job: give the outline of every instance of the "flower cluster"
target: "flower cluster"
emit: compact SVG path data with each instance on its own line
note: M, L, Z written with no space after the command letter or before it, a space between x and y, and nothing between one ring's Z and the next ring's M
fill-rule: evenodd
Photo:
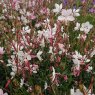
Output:
M0 4L1 13L0 14L0 21L1 19L0 26L0 31L2 31L0 35L3 34L1 38L0 39L1 40L0 45L0 61L4 67L5 71L9 71L5 74L4 88L9 91L8 92L10 95L13 91L14 92L13 94L20 90L25 90L25 94L26 93L33 95L53 95L57 93L56 95L60 94L67 91L66 89L71 89L74 93L74 88L78 87L78 91L80 89L83 94L85 95L88 93L87 89L90 90L95 87L93 84L94 80L95 72L95 63L94 65L95 59L94 61L95 55L95 34L93 20L85 19L83 18L89 17L90 19L89 13L85 15L85 11L83 14L83 9L78 6L77 8L73 7L71 8L67 6L67 8L62 2L61 4L55 3L55 6L52 7L48 5L54 5L54 2L49 0L30 0L26 1L22 0L11 0L11 2L3 1ZM1 90L2 95L6 95L8 95L5 93L3 94L3 91ZM66 0L67 4L70 1ZM11 86L13 87L12 91L10 87ZM86 2L82 1L82 4ZM91 19L95 18L91 16ZM83 86L83 90L82 88L81 86Z

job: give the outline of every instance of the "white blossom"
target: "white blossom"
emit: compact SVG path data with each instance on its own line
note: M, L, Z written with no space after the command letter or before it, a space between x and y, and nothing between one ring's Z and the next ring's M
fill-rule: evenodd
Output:
M12 72L10 73L11 77L14 77L16 73L14 72Z
M53 72L52 73L52 83L55 79L55 75L56 75L54 67L52 67Z
M29 24L29 21L26 17L22 15L21 18L22 22L26 25L28 22Z
M87 72L91 72L93 68L91 67L93 66L88 66Z
M31 28L30 30L29 26L25 26L24 28L23 26L23 32L26 32L23 34L27 33L30 33L31 32Z
M6 93L4 93L2 89L0 89L0 95L9 95Z
M73 53L73 57L72 55L73 59L72 60L75 65L76 69L79 70L80 68L81 60L79 59L82 59L82 55L80 55L80 52L79 54L76 50L74 55Z
M20 86L21 88L24 84L24 79L21 79Z
M22 9L19 10L19 11L21 15L27 14L26 13L26 9L24 8Z
M47 82L45 82L44 89L47 89L48 85L47 86Z
M49 48L49 52L47 52L53 54L53 47L51 45Z
M57 25L55 23L54 26L52 29L52 35L55 35L57 30Z
M75 19L72 12L72 9L69 9L65 10L67 9L62 9L62 12L60 16L58 16L58 20L63 21L67 22L66 23L66 25L68 21L74 21Z
M58 20L60 21L64 21L67 26L68 21L74 21L75 20L75 16L79 16L81 14L77 13L79 12L79 9L72 9L74 10L70 9L62 9L61 14L62 15L58 16Z
M79 9L73 9L73 15L76 16L80 16L79 11L81 10Z
M56 13L60 13L62 9L62 2L60 5L56 3L55 5L55 9L53 9L53 12Z
M95 50L93 50L90 55L90 57L93 57L95 54Z
M72 59L74 64L75 64L76 69L79 70L80 68L80 59L79 61L76 57L75 59Z
M38 51L37 56L37 57L41 62L43 60L41 56L41 55L43 52L42 51Z
M45 47L45 43L44 38L43 38L40 43L40 45L41 47Z
M63 31L64 27L62 26L61 26L61 32L65 32Z
M71 95L83 95L83 93L78 89L77 88L75 92L74 89L75 88L71 89L70 93L71 91Z
M80 65L82 65L88 62L90 62L90 59L87 58L86 55L82 56L78 51L74 51L76 52L72 55L72 60L75 65L76 69L79 70L80 69Z
M23 59L31 60L31 55L27 53L25 53L22 51L18 51L17 54L20 61L23 62L25 60Z
M64 45L60 43L58 43L59 48L63 53L67 50L64 49Z
M80 22L79 24L77 21L76 26L74 29L75 31L80 29Z
M82 57L83 56L79 53L77 52L79 51L75 51L75 55L74 53L73 58L78 59L78 58L81 59Z
M91 25L88 21L84 23L82 23L80 30L80 31L84 31L85 34L89 34L88 33L93 27L92 23Z

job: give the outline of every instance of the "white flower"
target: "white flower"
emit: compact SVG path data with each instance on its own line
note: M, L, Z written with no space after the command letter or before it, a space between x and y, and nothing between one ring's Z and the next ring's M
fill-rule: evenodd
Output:
M42 60L41 55L43 52L42 51L38 51L37 56L37 57L41 62Z
M85 59L85 62L88 62L86 63L90 62L90 59Z
M29 23L29 21L26 17L22 15L21 18L22 22L25 24Z
M23 51L18 51L17 53L19 59L21 59L19 60L23 62L25 60L23 59L31 60L31 55L27 53L24 53Z
M39 28L41 25L40 21L39 23L36 23L35 26L37 28Z
M45 30L44 28L43 31L40 31L39 29L38 33L38 37L41 38L43 36L47 39L51 37L51 35L50 37L51 33L49 29Z
M90 55L90 57L93 57L95 54L95 50L93 50Z
M76 50L75 53L72 57L74 58L72 60L75 65L76 69L79 70L80 68L81 60L79 59L82 59L82 55L80 55L80 52L79 54Z
M55 9L53 9L54 14L55 13L59 13L62 9L62 2L59 6L56 2L55 7Z
M14 77L17 71L17 67L12 64L13 65L7 65L12 67L12 72L10 74L12 78Z
M51 45L49 48L49 52L47 52L53 54L53 47Z
M50 23L50 19L46 18L48 19L44 20L45 23Z
M61 55L62 53L62 51L57 52Z
M43 35L46 39L53 38L52 31L53 30L48 29L47 30L43 30Z
M16 73L15 72L11 72L10 74L12 77L13 78L14 77Z
M75 50L75 54L72 55L73 60L72 58L72 60L75 65L75 66L78 71L80 69L80 65L83 65L85 63L90 62L90 59L87 58L86 55L82 56L81 54L76 51Z
M26 13L27 16L31 16L31 13L29 12Z
M26 15L26 9L24 8L25 9L21 9L19 10L20 14L24 15L25 13Z
M9 95L6 93L4 93L2 89L0 89L0 95Z
M47 86L47 82L45 82L44 89L47 89L48 85Z
M79 51L75 51L75 55L74 53L73 58L79 59L77 58L81 59L82 57L83 56L79 53L77 52Z
M54 28L52 28L52 35L55 35L57 30L57 26L58 25L54 24Z
M31 55L27 55L27 60L31 60Z
M43 38L40 43L40 45L41 47L45 47L45 43L44 38Z
M14 28L12 28L12 32L15 33L16 29Z
M80 68L80 59L79 61L76 57L75 59L72 59L74 64L75 64L76 69L79 70Z
M43 31L39 30L37 31L38 33L38 37L41 38L43 34Z
M16 66L12 66L12 70L13 72L17 72L17 67Z
M73 15L76 16L80 16L79 11L81 10L79 9L73 9Z
M60 43L58 43L59 49L64 53L65 52L64 45Z
M5 9L2 10L3 13L6 13L7 11L6 7Z
M84 31L86 35L87 33L88 35L88 32L92 29L93 25L91 24L87 21L88 22L82 23L80 30L80 31Z
M50 28L52 27L48 24L48 28L47 29L43 29L41 32L39 29L38 34L38 38L41 38L43 36L48 40L50 38L54 38L55 33L56 35L57 26L58 25L54 24L54 28Z
M55 79L55 75L56 75L54 67L52 67L53 72L52 73L52 83Z
M93 68L91 67L93 66L88 66L87 72L91 72Z
M74 29L75 31L80 29L80 22L79 24L77 21L76 26Z
M21 88L24 84L24 79L21 79L20 86Z
M24 52L23 51L19 51L17 52L18 58L19 60L23 62L24 60Z
M27 53L25 53L24 58L28 60L31 60L31 55L30 55Z
M67 9L62 9L62 12L60 16L58 16L58 20L63 21L67 22L66 23L66 25L68 21L74 21L75 19L72 12L72 9L69 9L65 10Z
M61 32L65 32L63 31L64 27L62 26L61 26Z
M78 90L77 88L75 92L74 89L75 88L71 89L71 95L84 95L80 92L79 88Z
M29 26L25 26L24 28L23 26L23 32L26 32L23 34L27 33L30 33L31 32L31 28L30 30Z
M72 95L74 95L74 88L73 88L70 90L71 94Z
M18 51L17 54L19 57L24 56L24 52L22 51Z

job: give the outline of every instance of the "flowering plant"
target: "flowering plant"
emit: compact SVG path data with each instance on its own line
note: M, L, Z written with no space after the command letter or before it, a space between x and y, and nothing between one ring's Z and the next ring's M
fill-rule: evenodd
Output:
M9 0L10 2L3 0L0 4L0 36L1 34L0 43L0 67L1 65L0 71L1 79L2 83L0 83L0 87L7 91L9 95L67 95L71 94L74 95L74 90L80 91L80 95L91 95L88 93L95 93L95 63L95 59L94 61L95 55L95 29L94 31L95 19L94 12L89 11L94 1L86 1L84 0L80 1L68 0L64 0L59 2L55 2L52 0Z

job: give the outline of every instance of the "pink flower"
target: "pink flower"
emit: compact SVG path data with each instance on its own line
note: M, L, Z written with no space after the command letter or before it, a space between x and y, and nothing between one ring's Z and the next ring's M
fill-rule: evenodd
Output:
M39 11L43 14L47 14L45 15L49 14L50 10L48 8L44 7Z
M60 43L58 43L59 49L64 53L65 52L64 45Z
M14 0L10 3L12 3L12 8L18 10L20 6L19 5L20 1L18 0Z
M76 68L77 67L73 68L73 74L75 77L79 76L81 71L76 69Z
M65 81L69 79L68 78L67 75L64 75L64 79Z
M3 91L4 90L0 89L0 95L9 95L7 93L3 93Z
M0 55L4 54L4 52L3 47L0 47Z

